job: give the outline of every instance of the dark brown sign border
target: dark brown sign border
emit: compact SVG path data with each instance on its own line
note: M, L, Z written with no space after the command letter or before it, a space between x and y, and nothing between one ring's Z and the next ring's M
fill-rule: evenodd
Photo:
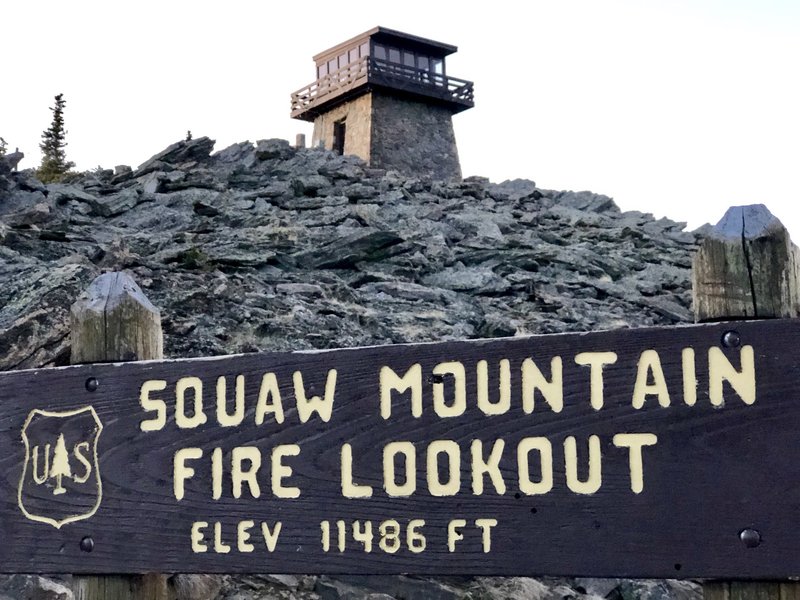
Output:
M800 463L798 459L800 324L792 319L517 338L84 366L0 373L0 469L3 474L0 508L0 568L5 572L129 573L134 572L253 572L367 574L381 573L746 578L777 579L800 575ZM328 421L312 411L302 423L297 394L322 397L335 369L334 404ZM220 426L215 404L219 377L225 377L228 422L235 422L236 376L241 376L245 409L241 425ZM541 393L561 363L563 406L558 410L557 392ZM601 482L594 491L588 461L590 450L600 457ZM381 368L386 390L393 388L390 417L381 416ZM198 381L202 384L205 421L191 410ZM179 380L187 408L176 422L175 399ZM754 397L747 390L747 360L753 360ZM414 456L413 483L404 476L410 448ZM180 456L181 500L176 500L176 454ZM39 447L37 481L31 474L33 447ZM274 400L280 394L283 423L279 423ZM230 472L239 468L238 499ZM457 395L463 368L464 408ZM418 367L421 397L413 397ZM48 439L50 465L41 467ZM160 400L168 410L161 428ZM257 398L271 389L259 410Z

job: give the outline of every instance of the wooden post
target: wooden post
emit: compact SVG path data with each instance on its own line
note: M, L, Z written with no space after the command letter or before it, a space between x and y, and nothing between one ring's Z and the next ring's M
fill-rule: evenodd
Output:
M798 317L800 291L798 269L798 249L791 241L787 229L761 204L746 206L731 207L702 244L693 261L693 294L695 321L702 322L741 319ZM800 582L759 582L715 581L702 584L705 600L800 600Z
M701 246L693 261L693 293L695 320L700 322L747 318L764 318L797 317L800 304L800 291L798 271L798 249L791 241L788 232L778 219L763 205L731 207Z
M159 311L153 306L130 276L124 273L107 273L96 278L89 287L71 307L71 364L159 359L163 358L163 340Z
M96 278L71 308L71 364L83 363L158 359L163 358L163 341L159 311L152 305L132 278L127 273L107 273ZM171 600L167 576L155 574L134 576L75 576L73 586L76 600Z

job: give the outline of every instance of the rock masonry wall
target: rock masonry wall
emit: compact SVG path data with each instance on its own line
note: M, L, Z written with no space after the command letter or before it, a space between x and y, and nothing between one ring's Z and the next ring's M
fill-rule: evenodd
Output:
M476 176L457 183L420 179L366 166L362 160L317 149L295 149L282 139L236 144L212 155L213 140L201 138L172 145L134 170L126 167L83 174L61 184L42 185L29 171L15 173L0 159L0 370L62 365L69 363L68 307L100 272L127 268L162 313L166 356L173 357L478 338L690 322L690 264L699 235L683 231L684 224L637 212L621 212L610 198L595 193L542 190L531 181L517 180L494 184ZM690 582L575 579L263 576L221 577L201 593L180 576L172 579L178 597L246 600L259 598L409 600L605 598L609 600L698 598L699 588ZM0 598L72 598L68 583L40 577L12 576L0 580Z
M365 94L347 102L321 115L315 119L312 137L312 147L317 147L321 144L326 150L332 150L334 141L334 123L341 120L345 120L346 128L344 154L358 156L369 162L370 154L372 106L372 94Z
M461 171L450 109L377 92L372 93L372 130L370 164L377 167L395 169L401 173L441 180L461 180Z

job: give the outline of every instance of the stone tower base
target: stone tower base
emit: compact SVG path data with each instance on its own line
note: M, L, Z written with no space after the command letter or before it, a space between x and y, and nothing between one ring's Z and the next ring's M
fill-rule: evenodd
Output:
M314 123L313 146L323 144L325 148L359 156L367 161L371 166L395 170L406 175L442 180L461 179L461 171L452 123L452 112L447 108L412 100L403 99L378 92L369 92L334 108L317 118Z

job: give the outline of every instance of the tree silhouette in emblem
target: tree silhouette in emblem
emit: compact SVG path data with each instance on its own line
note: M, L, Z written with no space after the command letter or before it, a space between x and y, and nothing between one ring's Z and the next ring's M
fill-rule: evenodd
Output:
M72 477L72 475L69 463L67 450L63 434L60 434L54 450L52 466L50 472L50 477L55 477L57 483L56 487L53 491L54 495L64 494L67 490L62 485L62 476Z

